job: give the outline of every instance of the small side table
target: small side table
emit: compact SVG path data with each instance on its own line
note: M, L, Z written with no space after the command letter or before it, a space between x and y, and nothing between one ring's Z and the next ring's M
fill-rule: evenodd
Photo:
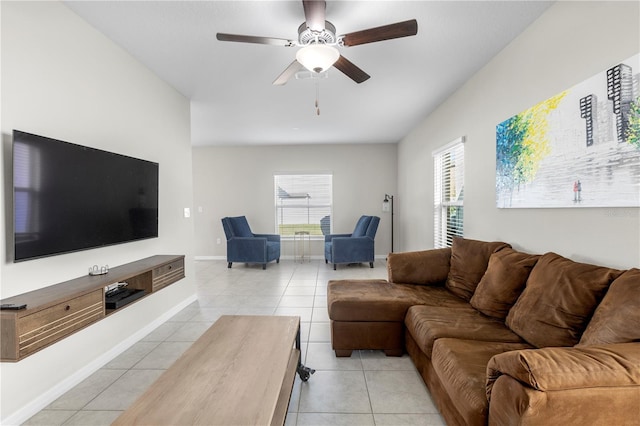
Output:
M302 263L306 261L310 261L310 233L307 231L296 231L294 234L294 261Z

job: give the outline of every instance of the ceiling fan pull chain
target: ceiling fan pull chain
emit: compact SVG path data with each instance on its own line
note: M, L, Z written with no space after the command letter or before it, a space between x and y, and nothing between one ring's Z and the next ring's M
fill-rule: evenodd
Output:
M317 78L316 81L316 102L315 100L316 113L319 117L320 113L319 104L319 78Z

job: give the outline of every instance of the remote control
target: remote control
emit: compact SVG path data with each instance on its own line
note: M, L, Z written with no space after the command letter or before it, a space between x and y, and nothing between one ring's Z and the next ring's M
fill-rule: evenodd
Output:
M25 304L20 305L12 304L1 304L0 306L0 310L19 310L24 309L28 306Z

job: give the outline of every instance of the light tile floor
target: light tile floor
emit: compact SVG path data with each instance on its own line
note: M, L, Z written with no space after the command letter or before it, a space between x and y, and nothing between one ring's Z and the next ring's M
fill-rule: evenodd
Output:
M236 264L229 270L225 261L196 261L195 265L198 299L88 378L27 421L25 425L108 425L152 383L212 324L223 314L266 315L297 315L301 317L302 363L317 370L306 383L296 377L285 425L444 425L421 378L407 355L400 357L387 357L380 351L355 351L350 358L336 358L331 348L326 296L327 282L331 279L345 279L386 278L385 261L377 261L373 269L366 264L339 266L337 271L322 261L299 263L283 260L278 264L270 263L264 271L257 265Z

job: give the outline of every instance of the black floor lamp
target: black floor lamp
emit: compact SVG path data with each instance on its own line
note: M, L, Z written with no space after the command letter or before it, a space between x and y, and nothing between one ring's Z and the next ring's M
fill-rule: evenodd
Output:
M394 250L394 207L393 203L394 197L391 195L385 194L385 199L384 197L382 209L385 212L391 212L391 251L393 254Z

